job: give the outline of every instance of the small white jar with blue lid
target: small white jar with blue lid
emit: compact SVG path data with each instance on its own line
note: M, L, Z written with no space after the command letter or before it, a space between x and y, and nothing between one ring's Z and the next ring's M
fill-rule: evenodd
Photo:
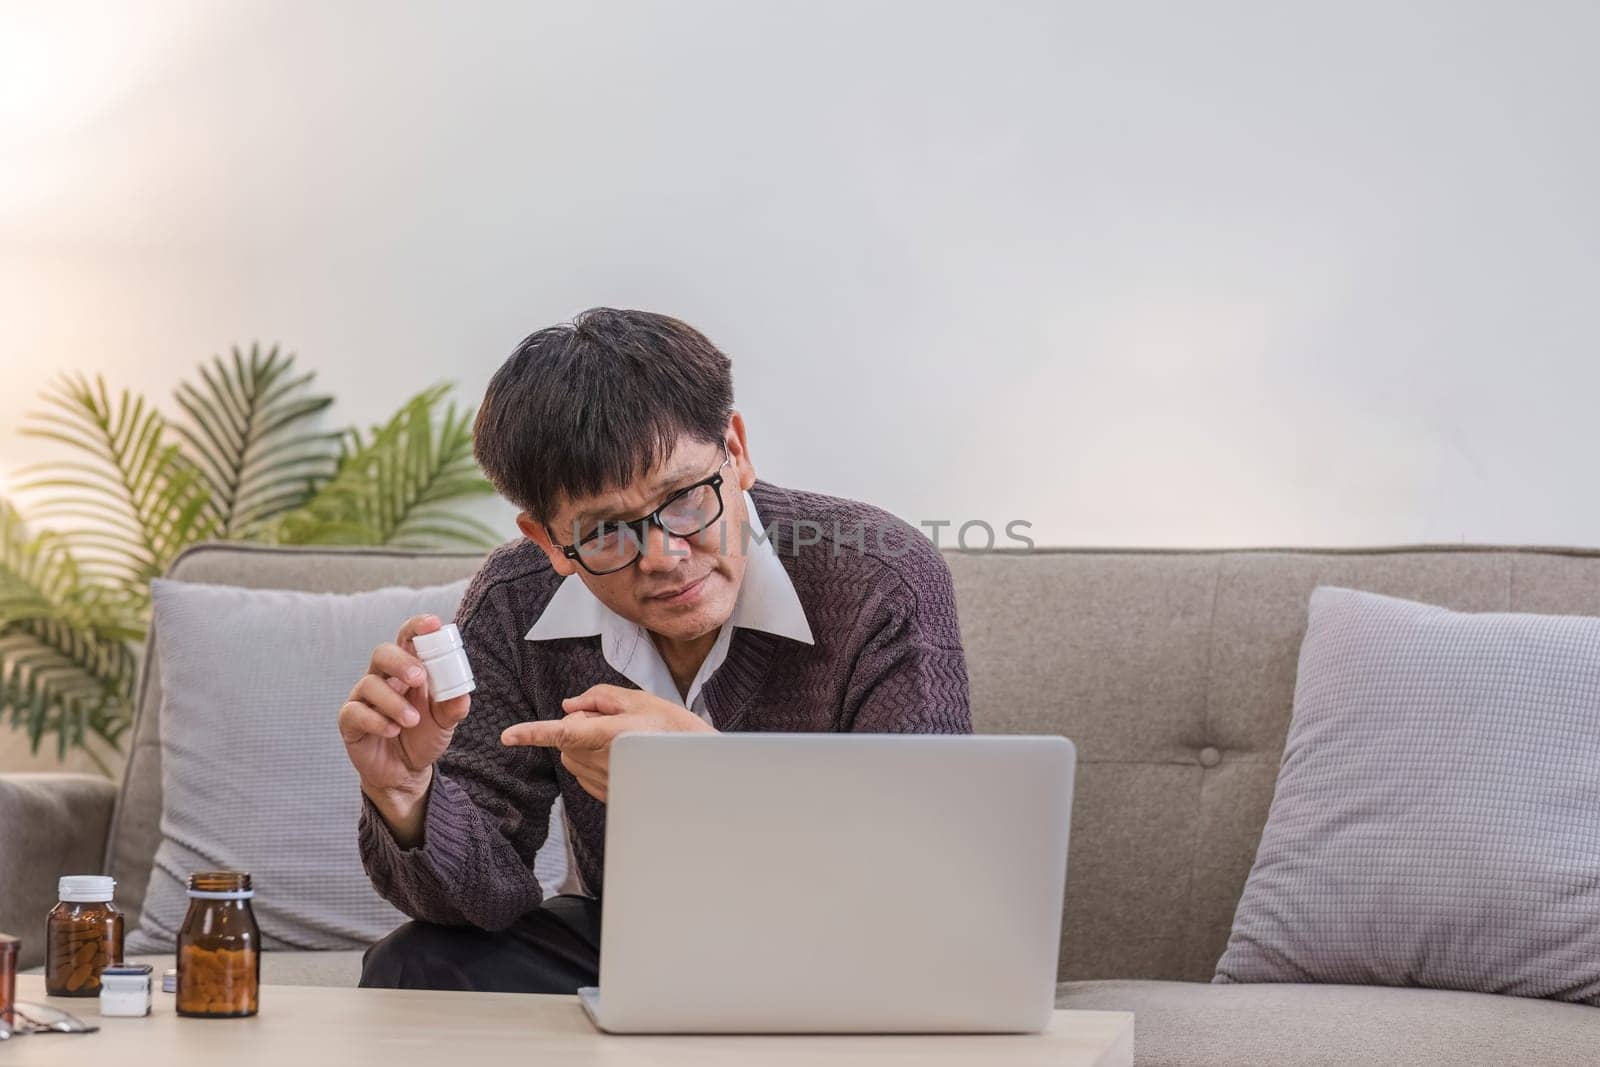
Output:
M152 967L148 964L124 964L107 966L102 970L99 1003L101 1016L141 1017L151 1014L152 998Z

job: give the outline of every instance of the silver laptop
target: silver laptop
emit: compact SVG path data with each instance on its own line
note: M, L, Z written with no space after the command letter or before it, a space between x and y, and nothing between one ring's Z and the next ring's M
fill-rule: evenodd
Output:
M596 1026L617 1033L850 1033L1029 1032L1044 1029L1053 1009L1075 763L1074 746L1061 737L810 734L627 735L614 742L610 766L599 988L579 991Z

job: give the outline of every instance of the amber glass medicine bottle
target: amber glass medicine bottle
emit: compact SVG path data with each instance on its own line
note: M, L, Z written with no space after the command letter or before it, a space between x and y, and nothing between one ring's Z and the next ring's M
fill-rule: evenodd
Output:
M216 1018L253 1016L258 1012L260 935L250 902L254 895L249 874L237 872L204 872L191 875L188 882L189 908L178 936L176 1010L182 1016Z
M13 1012L18 955L20 950L20 939L0 932L0 1021L9 1024L14 1022Z
M112 904L115 880L104 876L63 876L58 883L59 904L49 913L46 923L46 992L52 996L91 997L100 993L100 975L104 967L122 962L125 916Z

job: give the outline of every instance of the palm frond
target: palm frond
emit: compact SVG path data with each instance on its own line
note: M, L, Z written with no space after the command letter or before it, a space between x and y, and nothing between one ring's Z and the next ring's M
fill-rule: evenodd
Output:
M64 757L70 748L87 748L91 738L99 738L115 750L132 719L134 682L137 676L137 662L125 643L97 641L94 636L60 621L30 620L0 629L0 707L9 709L12 725L28 734L31 750L37 753L45 736L54 734L58 754Z
M62 536L102 573L108 575L137 600L148 598L148 585L185 546L210 536L218 525L207 505L209 489L201 471L184 457L176 444L166 443L167 420L141 397L124 389L114 398L100 376L91 381L78 374L59 378L42 396L48 409L30 414L22 432L31 436L58 441L89 455L100 474L95 478L63 479L58 470L21 483L20 492L49 492L33 512L36 518L71 518L89 521Z
M22 518L7 501L0 500L0 627L14 621L47 614L68 588L75 584L74 564L69 553L59 544L45 545L31 535Z
M206 509L216 537L230 538L245 534L308 501L318 486L333 475L339 435L305 429L307 422L331 405L333 397L306 392L314 373L293 375L295 355L281 353L276 346L264 353L253 343L247 355L234 346L229 361L217 356L198 368L199 383L182 383L175 392L175 400L189 418L173 426L209 491Z
M132 721L139 655L150 612L149 585L186 546L209 537L315 543L490 546L500 538L487 524L459 512L462 501L494 492L472 460L471 412L447 402L448 386L435 386L410 399L390 420L367 431L315 432L309 425L332 399L308 392L312 374L294 374L294 357L254 346L199 366L198 378L175 392L186 419L174 425L135 392L111 392L101 377L63 376L43 394L44 408L29 415L22 432L70 446L76 457L29 467L17 489L35 495L28 519L63 522L66 530L34 532L10 504L0 498L0 719L26 732L35 751L50 736L61 754L78 747L105 767L96 748L116 749Z
M391 419L365 434L355 429L347 431L335 475L301 508L285 515L276 532L280 541L307 544L383 544L411 547L434 547L442 543L487 548L501 540L495 531L480 521L458 513L462 500L493 494L493 488L480 474L472 453L472 413L446 401L449 385L437 385L411 398Z
M131 718L138 664L132 643L142 638L144 628L133 598L85 581L65 537L49 532L32 535L13 507L0 499L0 712L8 712L12 725L25 731L35 752L47 734L55 734L59 754L78 746L94 754L87 741L95 736L115 749Z

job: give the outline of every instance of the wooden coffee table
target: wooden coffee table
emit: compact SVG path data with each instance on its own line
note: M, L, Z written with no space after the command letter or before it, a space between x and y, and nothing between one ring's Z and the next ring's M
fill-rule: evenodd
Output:
M186 1019L175 1015L173 994L155 992L151 1018L100 1018L96 999L45 998L42 977L27 974L18 979L18 999L51 1004L102 1027L92 1035L27 1035L0 1044L0 1063L7 1067L102 1062L137 1067L211 1062L230 1067L372 1063L390 1067L455 1067L483 1063L673 1067L702 1067L825 1063L828 1067L962 1064L1067 1067L1132 1067L1135 1016L1121 1012L1055 1011L1050 1028L1040 1035L963 1036L610 1036L594 1030L575 997L284 986L263 986L259 1016L241 1020Z

